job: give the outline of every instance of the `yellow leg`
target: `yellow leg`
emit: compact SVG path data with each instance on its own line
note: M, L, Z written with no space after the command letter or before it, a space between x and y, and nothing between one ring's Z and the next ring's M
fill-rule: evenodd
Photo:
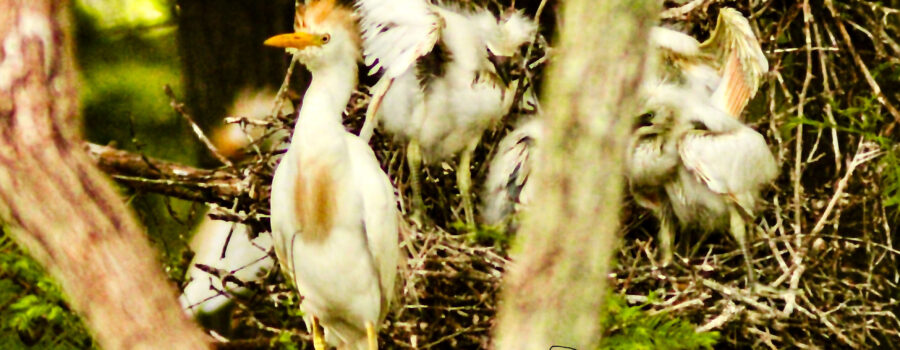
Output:
M746 224L743 219L743 218L736 208L732 205L729 209L730 219L730 229L731 233L740 246L747 270L749 281L748 285L754 285L756 282L754 270L751 263L752 257L750 254L746 236Z
M320 328L319 323L317 318L313 316L312 319L312 324L311 324L313 340L314 350L326 350L325 342Z
M460 193L462 200L466 223L470 227L475 227L474 214L474 209L471 196L471 186L472 184L470 168L472 155L480 140L480 138L470 143L460 156L459 166L457 170L457 180Z
M413 192L413 197L412 201L413 207L413 220L420 224L425 211L425 206L422 197L421 179L420 177L421 173L422 153L418 140L412 139L408 145L407 150L407 161L410 173L410 182Z
M377 334L374 326L372 322L366 322L366 327L368 342L368 350L378 350L377 338Z
M661 263L664 266L670 264L673 258L673 249L672 245L674 232L672 225L671 215L669 211L669 208L663 207L658 216L660 220L660 229L658 234L659 248L662 260Z

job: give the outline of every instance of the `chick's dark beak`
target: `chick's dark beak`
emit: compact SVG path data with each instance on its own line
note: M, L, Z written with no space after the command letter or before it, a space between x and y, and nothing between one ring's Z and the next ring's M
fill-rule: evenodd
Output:
M513 68L511 63L512 61L510 57L506 56L498 56L494 54L488 50L488 58L493 65L498 75L504 84L507 85L512 81L512 72Z

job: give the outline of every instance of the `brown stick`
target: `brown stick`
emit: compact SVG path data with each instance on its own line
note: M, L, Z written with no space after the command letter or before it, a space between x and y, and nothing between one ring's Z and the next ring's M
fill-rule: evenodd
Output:
M86 143L85 147L89 155L97 166L116 180L136 189L192 201L230 205L234 198L247 195L248 191L241 186L240 179L232 173L222 170L211 170L196 168L175 163L146 157L141 155L101 145Z
M832 0L826 0L825 4L834 18L841 36L844 40L853 59L863 75L877 101L881 103L894 119L894 120L885 127L883 135L891 135L896 124L900 122L900 112L887 98L856 50L852 40L842 21L840 13L835 9Z
M187 120L191 126L195 134L198 138L214 156L217 159L223 164L231 168L234 167L233 163L224 156L205 134L202 129L194 120L194 119L186 110L183 103L178 102L173 91L169 85L166 85L164 89L166 94L170 99L170 105L175 112L179 114Z

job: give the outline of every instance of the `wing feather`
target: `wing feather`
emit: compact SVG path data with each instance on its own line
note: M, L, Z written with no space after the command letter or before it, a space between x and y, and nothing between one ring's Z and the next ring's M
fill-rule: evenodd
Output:
M513 130L499 142L497 153L490 164L487 178L485 182L485 203L483 214L486 221L491 224L497 224L501 222L509 215L515 212L517 203L528 204L534 186L528 183L532 169L532 162L536 161L536 145L543 138L543 126L540 119L532 119Z
M761 83L762 76L768 71L768 61L747 19L737 10L730 8L723 8L719 14L716 28L709 39L700 45L700 49L709 55L715 58L723 80L714 94L714 100L719 108L724 110L734 117L738 117L747 103L756 93Z
M730 132L718 134L706 131L695 131L688 134L682 139L678 149L684 168L693 175L695 179L707 186L711 191L738 199L739 204L752 210L752 203L742 203L744 198L755 196L761 187L774 179L777 175L777 166L774 157L768 148L762 135L748 127Z
M371 66L369 74L372 75L383 70L386 77L395 78L412 68L418 58L431 52L440 36L444 23L431 4L424 0L356 0L356 6L361 18L360 22L364 49L365 64Z

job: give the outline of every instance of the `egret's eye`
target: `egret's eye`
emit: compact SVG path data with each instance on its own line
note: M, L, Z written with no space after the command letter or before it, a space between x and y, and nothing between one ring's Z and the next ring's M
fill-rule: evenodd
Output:
M325 44L329 42L331 37L330 34L323 34L321 38L322 43Z

